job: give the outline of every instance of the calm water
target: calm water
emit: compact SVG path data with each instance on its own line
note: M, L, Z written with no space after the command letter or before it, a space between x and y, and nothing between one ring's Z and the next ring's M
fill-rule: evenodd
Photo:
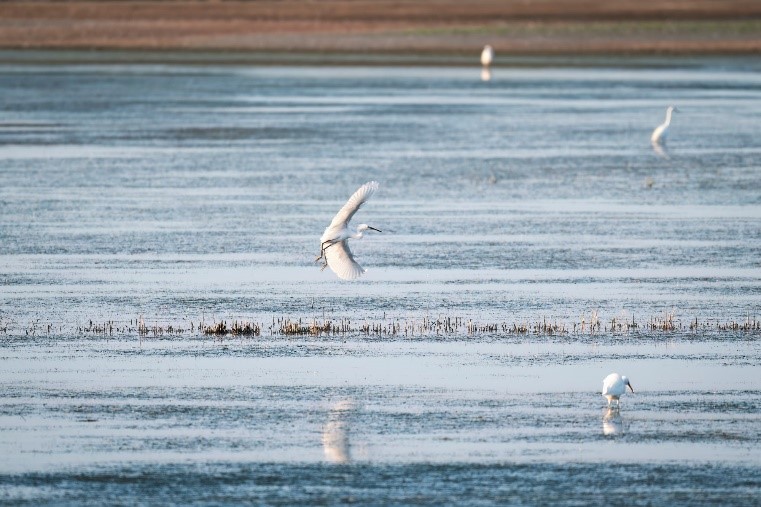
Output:
M125 502L471 504L509 503L758 504L761 481L761 334L757 331L719 331L715 324L761 318L761 74L739 62L713 60L683 68L496 69L490 82L480 81L479 69L82 65L0 65L0 456L0 502L18 504ZM482 323L559 322L570 328L598 313L603 330L554 336L504 332L390 337L352 335L292 338L269 335L273 318L419 322L426 318L455 317ZM384 230L351 245L367 276L349 284L313 264L320 234L347 197L370 178L382 187L355 219ZM264 324L262 337L213 340L189 331L176 336L140 337L134 330L104 335L80 332L92 322L132 327L141 316L148 325L189 327L191 322L245 319ZM637 394L625 396L620 413L607 413L598 387L610 370L629 374ZM672 314L679 330L607 332L611 318L643 323ZM648 137L670 104L678 105L666 153L654 152ZM687 330L696 318L705 328Z

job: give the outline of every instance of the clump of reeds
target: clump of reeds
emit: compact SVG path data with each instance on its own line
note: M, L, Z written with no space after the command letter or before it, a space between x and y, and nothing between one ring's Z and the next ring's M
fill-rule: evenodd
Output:
M675 314L674 310L669 312L665 312L663 316L658 316L651 318L648 324L648 328L651 330L660 331L673 331L677 329L677 325L681 330L682 326L681 323L677 322L675 324Z
M301 319L293 320L287 318L273 319L273 323L269 328L270 334L289 336L298 336L309 335L313 336L326 335L337 335L355 333L366 333L366 329L362 326L356 327L352 325L350 319L340 319L336 321L328 320L324 320L320 322L316 319L306 322Z
M136 333L141 336L145 336L151 334L155 336L166 334L183 334L186 330L185 328L171 324L163 325L156 324L151 326L147 326L142 316L137 319L130 319L129 322L120 322L112 320L108 320L104 322L96 322L89 320L87 324L78 326L76 331L82 334L110 335L119 334L129 334ZM52 329L49 325L48 332ZM62 331L62 326L58 328Z
M493 333L497 332L499 328L498 324L493 324L489 323L485 324L479 324L469 320L467 324L467 333L472 335L473 334L484 334Z
M630 321L628 318L622 317L613 317L611 320L610 328L609 328L611 332L629 332L635 330L639 328L639 326L634 319L633 315Z
M175 326L170 324L164 325L155 324L149 327L145 322L141 314L141 316L137 322L137 329L138 333L141 337L149 335L160 336L167 334L174 335L179 335L184 333L185 329L179 326Z
M586 333L592 334L600 331L601 323L598 317L598 312L595 310L590 313L589 319L587 319L586 315L582 315L580 321L578 325L579 332L583 334ZM574 326L573 329L575 333L577 330L577 323L574 322Z
M741 322L717 323L717 329L724 331L756 331L761 330L761 321L756 320L754 316L751 320L749 315L745 322Z
M107 321L103 323L95 323L90 319L87 326L81 326L77 329L80 333L99 334L113 334L115 327L117 332L129 332L131 328L127 327L123 327L121 330L118 325L114 325L114 321Z
M521 334L526 335L530 334L537 335L545 335L550 336L554 335L569 334L569 330L566 324L555 321L550 322L545 318L540 322L528 323L524 321L520 323L513 323L512 326L507 323L503 323L500 327L501 331L506 334ZM576 329L575 323L573 328Z
M259 336L261 333L261 326L256 323L240 321L235 320L229 327L226 321L222 321L212 324L199 323L198 330L205 335L222 336L226 335L241 336Z

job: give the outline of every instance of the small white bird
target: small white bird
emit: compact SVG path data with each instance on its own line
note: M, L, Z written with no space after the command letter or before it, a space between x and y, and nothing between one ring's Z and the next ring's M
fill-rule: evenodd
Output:
M673 106L668 106L666 113L666 117L664 123L655 128L651 136L651 142L655 144L665 142L668 135L668 129L670 125L673 112L680 112L677 108Z
M482 51L481 56L481 62L484 67L490 66L493 60L494 53L493 48L489 45L485 45Z
M624 394L627 386L628 386L633 394L634 391L629 380L626 376L622 376L617 373L610 373L603 381L602 395L608 400L608 405L610 408L612 400L616 400L616 406L620 405L620 396Z
M374 193L380 185L375 181L371 181L361 186L349 199L335 216L330 224L325 230L320 240L320 254L315 261L324 260L323 271L328 265L339 278L347 280L356 279L366 271L355 260L348 246L348 239L361 239L365 230L382 231L366 224L359 224L355 232L349 229L348 223L357 211Z

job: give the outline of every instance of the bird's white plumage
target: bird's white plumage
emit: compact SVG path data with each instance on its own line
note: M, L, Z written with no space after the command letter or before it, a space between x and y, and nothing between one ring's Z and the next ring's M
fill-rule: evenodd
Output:
M620 396L624 394L627 384L633 393L633 390L627 376L622 376L617 373L611 373L603 379L602 395L607 398L609 406L612 401L619 401Z
M370 181L361 186L348 200L335 216L323 234L321 241L328 239L326 237L336 230L347 228L348 223L361 206L372 196L379 186L378 182L374 181Z
M651 136L651 143L660 143L665 142L668 135L668 130L671 122L672 114L676 109L676 108L670 105L667 109L666 116L664 123L655 128Z
M354 258L349 248L346 240L342 240L325 250L326 261L330 267L339 278L346 280L352 280L358 278L367 271L359 265Z
M369 228L366 224L361 224L355 233L349 230L348 223L359 209L375 192L380 185L375 181L371 181L361 186L348 200L335 216L320 238L321 246L321 257L324 256L325 262L338 277L347 280L354 280L366 272L356 261L348 245L348 239L362 239L363 232Z
M481 55L481 62L483 66L488 66L492 64L494 54L493 49L490 45L486 45L483 49Z

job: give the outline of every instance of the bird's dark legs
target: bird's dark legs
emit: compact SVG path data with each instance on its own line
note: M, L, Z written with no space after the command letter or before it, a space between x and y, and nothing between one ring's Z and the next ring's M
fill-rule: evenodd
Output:
M327 240L321 244L321 252L319 256L315 259L315 262L317 262L324 258L326 249L340 241L337 239L333 239L335 240ZM326 261L322 269L323 269L328 266L327 265L327 261Z
M322 241L320 255L315 259L315 263L324 258L324 253L326 248L326 244L330 244L332 240L327 240L323 242Z

